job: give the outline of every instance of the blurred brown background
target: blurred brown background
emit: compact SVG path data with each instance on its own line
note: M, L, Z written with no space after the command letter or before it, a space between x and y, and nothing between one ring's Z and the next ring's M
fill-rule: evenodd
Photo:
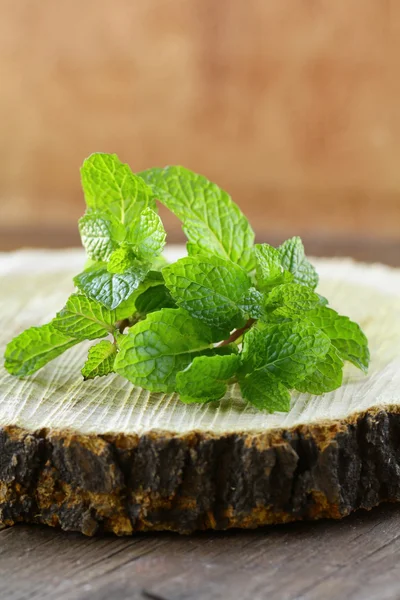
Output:
M252 221L259 238L273 243L295 233L302 234L313 253L350 254L366 259L400 262L400 4L397 0L187 0L68 0L0 0L0 250L26 245L78 245L76 221L84 209L78 170L84 158L93 151L115 152L136 171L151 166L179 163L205 174L227 189ZM170 241L183 239L178 225L172 219Z

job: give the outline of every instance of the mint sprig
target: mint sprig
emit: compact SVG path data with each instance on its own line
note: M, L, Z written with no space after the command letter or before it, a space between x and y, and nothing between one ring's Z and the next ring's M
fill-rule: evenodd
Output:
M289 411L292 390L318 395L334 390L341 385L345 360L366 372L369 362L368 342L359 325L328 307L328 300L315 292L318 282L316 270L307 258L300 238L294 237L275 248L267 244L254 244L254 234L247 220L225 191L205 178L182 167L158 168L135 174L114 155L98 153L85 160L81 170L87 213L79 220L79 230L88 258L85 269L73 279L78 291L67 299L65 306L50 323L24 331L8 344L5 354L5 367L14 375L21 377L30 375L73 346L85 340L101 340L91 347L81 373L86 380L115 373L152 392L177 392L184 403L203 403L221 400L231 384L239 385L243 398L259 410ZM181 220L188 239L188 256L168 265L162 255L166 234L157 210L157 198Z

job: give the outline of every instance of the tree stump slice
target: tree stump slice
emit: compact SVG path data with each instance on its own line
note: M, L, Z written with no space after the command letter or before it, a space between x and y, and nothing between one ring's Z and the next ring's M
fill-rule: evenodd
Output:
M248 528L303 519L340 518L361 507L370 508L383 501L400 501L400 271L381 265L357 264L348 259L314 260L321 275L320 292L328 297L332 307L358 321L369 337L372 360L368 377L350 366L346 367L344 387L320 397L294 393L290 413L261 414L243 401L234 385L220 404L183 405L174 394L151 394L133 386L118 375L83 383L80 371L89 345L75 347L26 380L17 380L0 367L0 527L22 521L56 526L90 535L102 530L124 535L146 530L169 530L186 533L204 529ZM2 354L7 341L27 327L46 322L60 309L73 289L72 275L80 271L85 257L79 250L61 251L22 251L0 256L0 349ZM170 249L174 259L182 249Z

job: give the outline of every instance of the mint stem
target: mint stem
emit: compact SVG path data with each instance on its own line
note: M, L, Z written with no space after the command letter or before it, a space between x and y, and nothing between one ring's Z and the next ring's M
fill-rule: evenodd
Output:
M131 325L130 320L126 318L116 323L116 327L119 331L120 334L123 334L125 329Z
M235 341L239 338L255 323L256 319L252 318L250 318L242 328L239 328L233 331L229 338L219 343L216 347L221 347L226 346Z

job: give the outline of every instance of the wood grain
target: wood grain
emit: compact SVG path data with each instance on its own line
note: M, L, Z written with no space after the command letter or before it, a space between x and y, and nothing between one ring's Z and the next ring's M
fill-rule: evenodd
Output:
M336 600L343 597L352 600L394 600L400 596L400 584L398 576L400 513L398 506L386 505L368 512L363 511L340 522L324 521L312 524L301 523L264 528L256 531L233 531L226 533L207 533L181 537L171 534L142 534L130 539L104 537L87 539L78 534L55 531L47 528L19 526L0 532L0 561L1 595L8 600L29 600L34 597L43 600L133 600L218 600L223 598L265 600Z
M373 239L400 238L400 178L398 164L400 137L399 71L400 61L400 9L396 0L272 1L150 0L140 3L122 0L96 2L96 10L79 0L59 4L46 0L34 4L29 0L1 0L0 41L0 75L4 83L0 96L2 142L0 152L0 200L2 225L73 225L84 210L77 171L85 156L94 151L115 151L135 169L180 162L210 177L226 188L263 233L278 230L284 234L313 232L367 235Z

